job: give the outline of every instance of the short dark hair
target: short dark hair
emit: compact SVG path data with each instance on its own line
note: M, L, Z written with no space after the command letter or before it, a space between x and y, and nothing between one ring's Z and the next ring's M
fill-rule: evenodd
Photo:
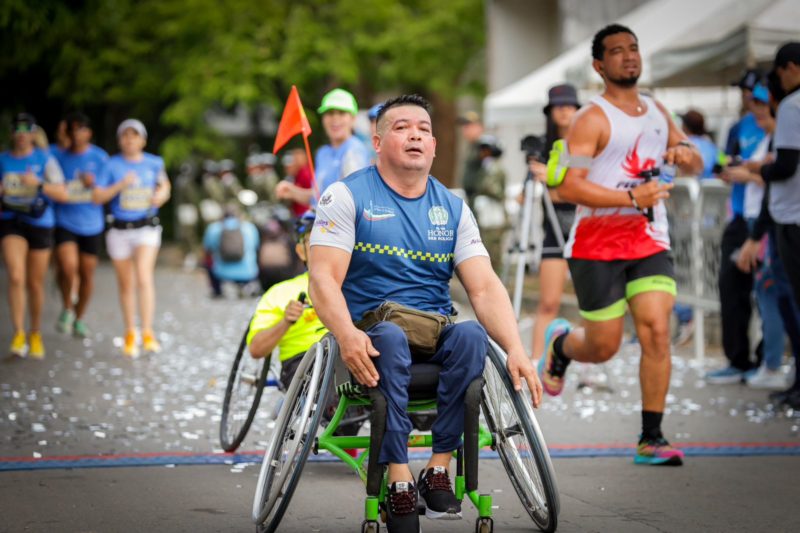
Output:
M625 26L618 24L611 24L598 31L595 35L592 42L592 58L598 60L602 60L605 49L604 42L603 42L606 37L620 33L628 33L634 37L638 43L638 39L632 30Z
M387 111L392 108L409 105L421 107L430 114L431 110L431 104L423 97L416 94L406 94L387 100L379 111L376 118L376 125L380 124Z
M67 129L71 129L73 125L85 126L91 128L91 121L89 117L84 113L79 111L75 111L70 113L66 115L64 119L67 125Z

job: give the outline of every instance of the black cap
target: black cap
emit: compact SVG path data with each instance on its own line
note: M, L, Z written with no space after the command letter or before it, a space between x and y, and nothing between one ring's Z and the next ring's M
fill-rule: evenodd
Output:
M12 127L14 132L32 132L36 125L36 121L32 114L22 112L16 115L12 123Z
M544 114L548 114L550 110L553 106L574 106L579 109L580 105L578 100L576 88L570 84L563 84L552 87L548 92L548 103L543 110Z
M755 86L759 81L762 77L762 73L758 70L754 69L748 69L741 78L737 81L730 82L732 86L736 86L740 88L752 91Z
M784 67L790 62L800 66L800 42L795 41L784 44L777 52L774 60L775 67Z

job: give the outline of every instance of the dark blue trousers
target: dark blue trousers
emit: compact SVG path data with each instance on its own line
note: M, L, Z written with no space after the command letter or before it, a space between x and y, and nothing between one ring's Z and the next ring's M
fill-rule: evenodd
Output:
M466 321L445 327L440 336L436 353L424 362L441 365L437 394L437 418L432 427L434 453L452 452L460 446L464 427L464 395L471 382L482 374L488 347L488 337L483 327L475 321ZM409 399L408 388L410 382L412 358L405 333L399 326L389 322L381 322L366 331L380 355L373 360L380 376L378 387L387 400L387 416L386 429L379 458L380 463L408 464L407 440L412 428L412 424L406 411Z

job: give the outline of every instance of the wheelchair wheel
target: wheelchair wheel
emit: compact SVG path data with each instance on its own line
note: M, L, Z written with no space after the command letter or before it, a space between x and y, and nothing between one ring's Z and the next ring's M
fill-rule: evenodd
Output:
M289 503L299 479L306 460L313 445L324 409L324 397L333 377L333 363L338 353L331 335L325 337L308 351L301 362L287 393L268 449L264 456L254 499L253 518L258 531L271 532L276 531Z
M244 439L251 425L257 411L264 388L270 363L270 357L255 359L251 357L247 353L246 339L249 331L249 326L241 339L228 380L222 410L220 425L220 442L223 449L227 452L232 452L236 450Z
M484 372L485 385L482 391L481 405L484 417L489 429L495 436L495 447L512 484L528 514L541 530L549 533L555 531L560 506L554 473L545 442L538 427L527 393L515 391L506 366L506 355L494 342L490 341L490 348Z

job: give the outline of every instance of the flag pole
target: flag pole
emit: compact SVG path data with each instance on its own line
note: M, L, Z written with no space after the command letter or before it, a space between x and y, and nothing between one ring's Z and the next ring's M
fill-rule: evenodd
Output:
M318 185L315 176L315 172L313 160L308 140L308 136L304 134L303 136L306 153L308 159L308 163L310 168L312 185L316 200L320 200L320 193Z

